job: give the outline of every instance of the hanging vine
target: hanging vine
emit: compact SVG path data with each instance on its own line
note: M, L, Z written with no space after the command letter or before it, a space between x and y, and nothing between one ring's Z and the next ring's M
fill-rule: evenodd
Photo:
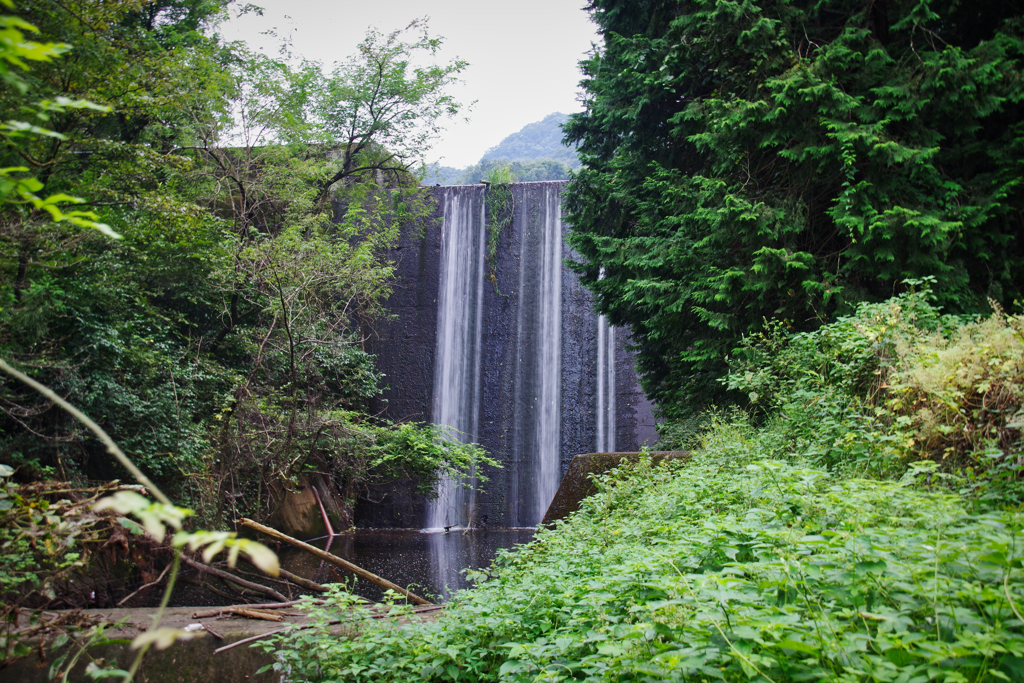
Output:
M516 181L510 165L504 165L491 170L488 174L486 199L487 205L487 261L489 269L489 278L493 285L497 294L501 295L498 285L496 273L496 256L501 233L511 225L514 212L515 203L511 185Z

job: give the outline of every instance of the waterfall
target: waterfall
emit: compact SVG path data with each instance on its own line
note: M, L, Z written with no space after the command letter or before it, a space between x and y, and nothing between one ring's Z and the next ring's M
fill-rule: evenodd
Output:
M465 443L478 440L481 376L481 342L486 232L484 214L483 187L446 187L443 197L443 214L436 345L431 423L449 428L449 437ZM429 502L426 527L433 528L468 524L471 511L475 503L475 493L449 477L439 482L436 500Z
M615 452L616 413L615 359L615 328L608 323L606 316L600 315L598 319L597 340L597 387L596 444L595 452Z
M534 447L536 470L536 481L532 525L540 522L556 492L560 482L561 377L562 267L562 233L560 188L546 190L545 202L540 307L540 343L536 371L539 375L538 392L539 413L536 420Z
M378 356L388 379L385 410L394 419L420 419L452 428L452 438L479 443L502 467L486 469L485 493L479 496L453 480L440 481L437 498L422 509L416 497L402 489L377 508L364 508L363 523L384 526L409 526L411 522L432 529L476 525L491 527L530 527L539 524L558 488L563 467L577 453L637 448L637 413L642 397L633 368L621 355L616 367L616 350L629 330L617 329L594 311L594 298L563 261L576 257L564 236L561 202L565 182L515 183L512 223L500 233L494 263L487 261L486 187L478 185L435 188L438 213L421 231L404 233L396 254L398 279L388 307L398 315L381 329Z
M540 522L560 482L562 346L562 235L560 184L539 184L523 197L528 205L522 208L517 226L522 232L519 254L519 302L516 323L516 366L513 447L513 464L516 469L513 475L512 490L514 503L512 526L533 526Z

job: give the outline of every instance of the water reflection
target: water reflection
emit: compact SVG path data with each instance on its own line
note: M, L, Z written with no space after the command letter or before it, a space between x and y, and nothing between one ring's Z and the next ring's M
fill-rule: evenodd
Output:
M442 532L411 530L359 530L351 534L315 540L309 542L430 600L447 601L454 592L469 585L462 571L467 568L482 569L490 565L498 549L512 547L532 540L534 529L495 529ZM285 548L280 553L282 567L298 575L320 583L352 582L353 576L300 550ZM382 598L381 588L360 579L355 585L354 592L373 601Z

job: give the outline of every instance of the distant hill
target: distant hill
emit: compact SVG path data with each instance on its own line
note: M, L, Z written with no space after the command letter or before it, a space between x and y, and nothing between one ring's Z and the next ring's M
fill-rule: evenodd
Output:
M524 126L521 130L506 137L497 145L487 150L478 164L462 169L434 164L429 167L423 182L427 185L474 184L487 177L488 172L495 167L509 163L518 181L560 180L568 178L570 169L579 168L579 163L575 150L562 144L562 133L560 125L567 121L568 115L553 112L542 120Z
M562 144L563 133L560 126L569 120L567 115L556 112L537 122L526 125L521 130L506 137L498 145L487 150L481 160L503 158L512 161L533 161L549 159L559 161L573 168L579 168L579 163L575 150Z

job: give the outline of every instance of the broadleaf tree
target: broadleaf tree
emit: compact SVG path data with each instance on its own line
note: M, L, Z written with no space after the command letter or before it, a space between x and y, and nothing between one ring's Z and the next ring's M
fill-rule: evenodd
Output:
M386 33L370 28L352 57L336 64L329 73L324 73L317 64L305 64L303 70L310 76L307 81L306 122L302 137L306 142L325 145L332 149L336 158L332 173L319 181L321 198L326 197L334 186L348 178L369 174L387 175L390 180L424 166L426 153L442 132L446 121L458 117L465 107L449 90L469 63L457 58L445 63L437 62L437 56L443 42L439 37L431 36L425 19L416 19L405 28Z
M446 92L464 62L432 63L440 39L430 37L423 22L414 22L411 33L369 34L356 57L331 76L312 63L288 64L219 41L214 30L224 4L218 0L113 0L101 3L24 0L3 27L38 27L37 43L22 40L24 50L63 46L23 69L2 51L0 121L49 103L36 124L56 134L3 138L4 168L25 162L41 196L75 195L123 237L120 241L53 220L30 204L0 201L0 354L95 418L144 471L213 526L243 514L266 518L301 476L314 470L329 476L347 503L367 491L366 484L414 475L428 494L437 476L467 472L484 455L475 445L446 446L431 427L391 424L367 413L367 400L378 392L374 359L361 347L361 324L382 314L393 276L387 247L432 208L413 171L443 119L461 108ZM0 378L0 460L26 479L110 479L123 475L98 442L38 395ZM377 65L388 81L378 85L370 118L346 118L344 102L330 103L324 85L348 78L352 88L374 84L345 75L360 63ZM63 100L88 100L104 108L72 107ZM339 98L366 94L337 88ZM356 137L341 135L363 125Z
M937 303L953 313L986 309L988 297L1012 307L1024 283L1024 76L1024 44L1021 6L1007 0L978 5L950 0L856 0L771 2L767 0L591 0L588 8L604 40L583 63L585 108L566 124L566 142L577 144L584 165L566 194L577 261L574 266L614 324L631 326L645 387L668 417L700 409L721 396L718 379L742 336L762 329L765 319L776 319L795 329L814 328L863 300L882 300L907 287L903 281L934 276Z

